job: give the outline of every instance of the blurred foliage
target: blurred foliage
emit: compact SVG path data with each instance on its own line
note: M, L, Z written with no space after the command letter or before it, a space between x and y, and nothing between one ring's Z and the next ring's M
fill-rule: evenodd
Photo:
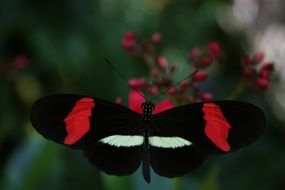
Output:
M230 36L224 32L217 23L216 12L220 6L229 2L224 0L208 0L204 1L192 0L171 1L167 0L123 0L119 1L113 0L84 1L68 0L57 1L13 0L1 0L0 5L0 86L1 90L0 97L1 108L0 113L0 189L9 190L19 189L23 190L44 189L98 189L102 190L127 189L141 190L146 189L194 189L205 190L230 189L234 190L247 189L285 189L285 163L284 139L285 133L283 123L276 119L263 93L259 91L249 90L238 98L259 105L266 113L268 120L268 128L265 134L253 145L240 151L221 157L214 157L194 173L180 178L175 181L157 176L153 173L153 181L149 186L144 182L140 170L131 176L121 177L107 176L89 164L80 151L73 151L42 138L34 130L29 121L29 111L32 104L36 99L49 94L60 93L73 93L90 95L114 101L117 96L122 97L125 103L129 90L119 76L105 63L104 58L108 57L127 78L141 76L147 74L147 69L144 64L128 55L121 45L122 36L128 31L135 31L141 38L149 38L153 32L159 31L163 37L161 52L170 60L178 64L180 68L187 64L187 54L193 47L202 45L212 40L218 41L224 50L219 71L212 76L207 84L217 99L225 99L239 81L240 71L240 59L245 53L243 47L247 46L246 38L242 35ZM28 61L25 67L12 73L10 69L14 58L20 55L28 56ZM183 76L182 70L177 78Z

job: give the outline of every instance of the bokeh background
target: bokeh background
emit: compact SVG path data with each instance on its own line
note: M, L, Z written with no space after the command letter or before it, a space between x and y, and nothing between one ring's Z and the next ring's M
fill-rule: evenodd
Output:
M135 190L154 189L173 189L180 190L193 189L208 190L228 189L232 190L249 189L267 190L272 189L285 189L285 129L284 124L285 96L285 66L284 62L285 52L285 19L284 14L285 2L281 0L203 0L182 0L178 1L162 0L97 0L78 1L74 0L51 1L19 0L0 0L0 166L0 189L6 190L61 189ZM226 99L241 77L240 59L245 55L263 51L266 60L275 62L275 70L271 82L271 88L264 90L249 89L237 98L256 104L264 110L268 120L268 127L264 135L253 145L242 150L228 155L214 157L194 173L174 180L160 177L152 172L153 180L150 186L144 182L140 170L132 175L120 178L106 175L89 164L80 151L75 151L46 140L36 133L29 120L29 111L33 102L40 97L56 93L73 93L90 95L113 101L118 95L126 102L129 90L121 79L103 59L107 56L119 70L128 78L148 75L147 67L138 59L130 55L122 46L121 39L127 31L133 31L141 38L149 38L155 31L162 34L161 53L172 61L178 64L178 69L188 64L187 55L193 47L200 47L213 40L219 42L222 48L222 59L218 71L210 80L215 81L215 88L211 87L211 82L207 84L216 99Z

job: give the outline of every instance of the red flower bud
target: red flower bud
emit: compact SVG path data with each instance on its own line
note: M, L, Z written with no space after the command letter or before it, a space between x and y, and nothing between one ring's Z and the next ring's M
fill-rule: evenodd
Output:
M159 43L161 40L161 34L157 32L155 33L153 33L152 38L152 42L157 43Z
M202 94L201 99L204 101L212 101L213 99L213 94L209 92L206 92Z
M189 57L188 55L190 61L192 61L196 62L196 60L200 57L201 53L199 48L196 48L192 49L193 50L189 53Z
M211 42L209 42L207 46L207 49L209 52L214 58L215 59L217 59L219 57L220 51L221 50L220 46L217 42L213 41Z
M263 60L264 58L264 53L260 52L258 53L256 53L253 57L252 62L253 60L253 64L257 64Z
M136 36L134 32L127 32L124 36L121 43L122 43L122 45L125 49L129 50L133 50L135 48L137 41Z
M160 68L164 68L167 67L168 63L167 59L164 57L160 56L159 58L158 56L157 63Z
M266 63L268 64L264 64L261 68L259 74L260 77L265 79L269 79L270 75L272 72L274 68L274 67L273 63Z
M268 80L270 76L271 73L269 73L271 72L265 69L261 69L259 73L260 78L263 78Z
M136 79L131 79L128 81L129 85L133 88L141 88L145 86L146 86L147 82L145 78L143 77Z
M115 102L117 104L122 105L122 101L121 97L116 97Z
M172 87L168 89L168 93L171 95L175 95L177 91L175 87Z
M150 87L149 90L150 94L153 95L158 95L159 91L157 87L153 86L154 87Z
M259 78L255 81L257 82L255 83L257 88L264 89L270 88L269 87L270 85L268 80L263 78Z
M252 64L252 60L250 56L244 56L246 57L242 58L241 63L242 66L246 66Z
M16 57L15 57L12 61L11 63L13 68L17 70L20 69L22 69L26 67L28 61L28 57L25 55L20 55Z
M152 71L151 69L151 74L153 78L157 78L159 75L159 71L158 71L154 69Z
M274 64L272 63L266 63L262 66L261 70L267 70L272 72L274 69Z
M170 72L172 73L176 71L177 67L176 65L172 65L170 68Z
M213 60L210 56L206 56L202 58L201 63L203 66L207 66L211 64L213 61Z
M147 51L150 49L150 45L148 41L142 40L140 43L140 45L142 49L142 50Z
M190 85L189 81L185 80L183 81L179 84L179 85L181 89L182 90L183 90L190 86Z
M250 67L244 67L243 70L243 76L248 77L252 76L252 69L251 71Z
M203 71L199 71L193 76L193 80L196 81L201 81L207 79L208 75L208 73Z

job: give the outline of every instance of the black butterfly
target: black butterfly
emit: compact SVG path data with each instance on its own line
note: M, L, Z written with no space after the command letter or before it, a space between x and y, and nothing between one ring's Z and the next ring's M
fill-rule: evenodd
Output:
M148 184L151 180L150 173L150 166L158 175L171 178L187 174L203 164L209 155L222 154L237 150L254 142L264 131L266 124L264 113L257 107L248 103L236 101L216 101L191 104L172 108L153 115L154 104L147 100L141 106L144 114L140 114L120 105L96 98L69 94L60 94L45 97L35 102L31 111L31 122L35 129L46 138L67 146L71 148L83 149L84 154L91 164L95 165L98 169L110 175L124 176L135 172L141 164L144 178Z

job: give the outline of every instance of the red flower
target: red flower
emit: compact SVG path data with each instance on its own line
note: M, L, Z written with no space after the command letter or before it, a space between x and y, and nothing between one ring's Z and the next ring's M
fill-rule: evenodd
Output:
M145 102L144 96L143 98L142 95L136 91L135 90L131 90L129 94L128 102L129 106L130 109L138 113L142 114L142 110L141 106L143 102ZM165 100L160 101L156 104L155 105L155 109L154 107L153 114L155 114L164 111L173 107L174 107L174 103L173 101L169 99L165 99ZM143 94L142 91L141 93Z
M122 44L125 49L129 50L133 50L135 48L137 41L136 36L134 32L127 32L124 36L122 40Z

